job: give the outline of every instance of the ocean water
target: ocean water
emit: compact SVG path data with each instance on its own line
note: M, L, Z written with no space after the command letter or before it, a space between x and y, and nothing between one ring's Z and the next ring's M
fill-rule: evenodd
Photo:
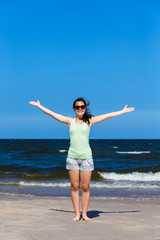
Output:
M91 188L91 198L116 199L155 200L160 200L160 140L100 140L90 140L90 144L92 149L95 169L92 175ZM69 146L69 140L15 140L6 140L0 139L0 196L28 196L32 197L41 196L63 197L66 198L70 197L70 184L68 172L65 168L65 163Z

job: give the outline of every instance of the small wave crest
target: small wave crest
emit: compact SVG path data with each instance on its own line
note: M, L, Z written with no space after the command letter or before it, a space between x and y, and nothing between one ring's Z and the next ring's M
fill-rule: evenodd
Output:
M160 186L157 184L153 184L147 183L149 184L143 183L135 183L131 182L133 183L120 182L122 183L118 182L119 183L115 182L114 183L108 182L98 182L94 183L91 183L91 188L99 188L116 189L160 189Z
M61 153L66 152L68 151L64 149L60 149L59 152Z
M116 153L121 154L148 154L152 152L150 151L126 151L120 152L122 151L116 151Z
M125 181L123 180L128 181L149 181L147 182L154 181L160 181L160 172L155 173L151 172L146 173L136 172L129 173L123 174L111 172L112 173L98 172L103 179L108 180Z
M20 180L19 185L24 186L28 186L43 187L70 187L70 183L68 182L59 182L49 183L39 182L41 183L35 182L29 182L21 181Z
M29 181L31 182L25 181L19 181L15 182L0 182L0 185L4 185L17 186L21 186L36 187L70 187L70 183L68 182L48 182L50 183L43 182Z
M4 192L0 192L0 196L2 197L2 196L6 197L4 196L11 197L36 197L34 195L30 194L16 193Z
M159 184L147 183L129 182L110 182L102 181L96 182L98 181L92 181L90 187L92 188L105 189L103 188L110 189L160 189L160 185ZM46 187L44 188L53 187L58 187L62 188L71 187L70 182L51 182L53 183L37 182L32 181L30 182L24 181L21 181L17 182L0 183L0 185L4 185L7 186L7 185L11 186L32 187Z

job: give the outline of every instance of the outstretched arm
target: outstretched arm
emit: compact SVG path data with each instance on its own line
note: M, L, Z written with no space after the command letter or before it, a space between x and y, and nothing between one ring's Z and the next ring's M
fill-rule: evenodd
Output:
M44 107L40 104L39 100L36 101L38 102L30 101L29 103L34 106L38 107L40 109L45 113L49 115L55 119L59 121L68 125L70 125L71 119L73 118L69 117L68 117L55 113L52 111Z
M128 105L127 105L122 109L124 110L113 112L106 114L93 117L92 117L90 121L91 125L94 124L101 122L108 119L109 118L111 118L116 117L125 113L127 113L133 111L134 111L135 108L132 107L128 108L127 109Z

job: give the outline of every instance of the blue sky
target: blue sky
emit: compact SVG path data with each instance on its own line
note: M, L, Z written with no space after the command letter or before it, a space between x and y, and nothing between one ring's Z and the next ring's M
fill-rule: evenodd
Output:
M90 100L90 110L93 115L97 115L120 110L127 104L134 107L135 111L106 121L92 127L90 138L117 139L136 139L160 138L160 114L159 107L160 99L159 95L160 85L160 70L159 65L160 59L160 5L159 1L136 1L120 0L110 1L106 0L92 1L83 0L79 1L46 1L42 0L10 1L0 1L0 67L0 79L1 83L0 94L1 107L0 116L0 138L69 138L68 127L46 115L36 108L28 104L29 101L39 99L42 105L60 114L75 117L72 108L72 102L78 97L83 97Z

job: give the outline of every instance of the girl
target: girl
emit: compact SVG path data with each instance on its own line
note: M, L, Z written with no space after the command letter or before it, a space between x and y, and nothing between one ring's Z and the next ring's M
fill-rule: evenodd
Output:
M72 221L79 221L81 217L80 216L80 204L79 189L81 184L82 200L82 219L86 221L91 221L91 219L87 216L87 212L89 204L90 196L90 184L92 172L94 169L94 165L92 157L92 152L89 145L89 136L90 128L92 125L117 116L133 111L134 109L133 107L129 108L127 104L122 110L93 117L87 110L88 103L82 98L77 98L73 104L73 108L75 112L76 116L75 118L69 117L64 116L56 113L42 106L39 101L35 102L32 101L28 102L32 105L37 107L47 114L51 116L55 119L59 121L68 125L70 129L70 146L66 162L66 168L69 172L70 179L71 183L71 195L74 208L75 212L75 216Z

